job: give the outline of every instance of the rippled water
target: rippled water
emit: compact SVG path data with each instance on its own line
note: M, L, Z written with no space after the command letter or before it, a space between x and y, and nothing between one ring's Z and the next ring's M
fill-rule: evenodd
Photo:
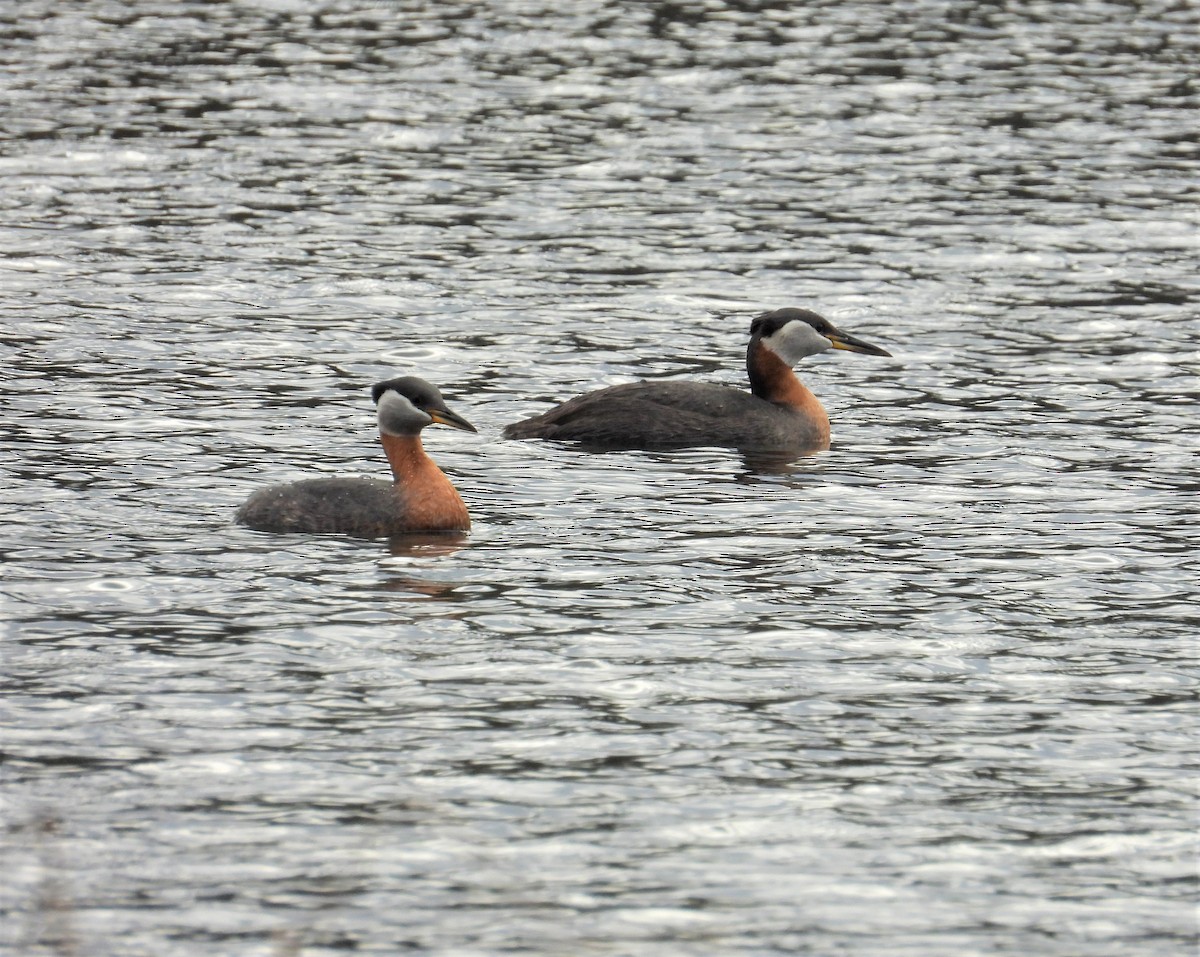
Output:
M693 2L193 3L32 0L0 9L0 344L3 350L3 822L0 950L15 954L503 954L1176 955L1195 941L1197 397L1200 393L1196 91L1200 35L1193 5ZM790 463L748 461L727 450L598 454L499 438L500 427L581 390L640 377L685 375L740 385L748 315L782 305L808 305L896 356L807 359L801 373L831 410L834 449ZM476 521L469 540L443 546L256 534L230 524L234 508L259 485L302 475L384 472L367 389L378 377L414 372L436 382L481 435L431 430L426 444L460 487Z

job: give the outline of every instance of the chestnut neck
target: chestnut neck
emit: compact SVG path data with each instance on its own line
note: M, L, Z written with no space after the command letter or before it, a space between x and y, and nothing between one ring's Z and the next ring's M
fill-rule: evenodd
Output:
M417 473L430 465L435 465L424 450L419 433L404 435L394 435L380 432L380 440L388 459L395 483L406 484L414 478Z
M433 530L465 530L470 528L470 518L465 505L450 480L424 451L419 434L396 435L381 433L380 438L392 471L395 487L405 505L405 518L414 529Z
M818 399L798 378L791 367L773 351L756 339L750 343L747 354L747 370L753 394L775 405L791 410L806 420L820 441L828 444L830 427L826 411Z
M791 406L798 406L804 403L806 395L811 396L810 392L800 381L790 366L772 350L756 339L750 343L747 353L747 370L753 394L775 404Z

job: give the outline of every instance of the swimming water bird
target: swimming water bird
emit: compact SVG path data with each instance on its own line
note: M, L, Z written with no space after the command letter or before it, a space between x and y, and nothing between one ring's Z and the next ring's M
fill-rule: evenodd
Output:
M827 413L816 397L800 381L791 368L801 359L830 349L884 356L889 352L841 331L823 317L807 309L785 308L759 315L752 321L746 363L751 388L749 393L727 386L689 381L647 381L623 384L580 395L538 416L510 425L503 431L507 438L536 438L575 442L593 449L663 449L716 446L763 452L814 451L829 448L830 426Z
M421 531L466 531L471 523L465 504L448 478L423 450L420 433L427 425L441 424L469 432L477 431L467 420L448 409L437 388L417 377L400 377L374 384L372 394L377 410L381 442L391 466L393 481L353 478L312 479L269 487L252 494L235 515L238 523L260 531L338 533L367 538L398 535Z

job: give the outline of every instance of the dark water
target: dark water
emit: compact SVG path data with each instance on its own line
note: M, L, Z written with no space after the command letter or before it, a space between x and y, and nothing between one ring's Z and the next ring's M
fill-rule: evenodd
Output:
M0 8L0 329L4 464L0 948L5 954L449 954L1178 955L1195 942L1198 436L1198 22L1192 3L783 3L753 2L127 3L32 0ZM790 464L749 462L725 450L598 455L498 438L501 426L575 392L618 381L680 374L739 384L749 314L803 304L895 354L894 360L839 354L807 360L801 372L831 411L834 449ZM376 378L409 372L435 381L481 435L432 430L426 442L471 506L476 531L453 548L258 534L231 526L232 511L253 488L293 476L383 472L367 389Z

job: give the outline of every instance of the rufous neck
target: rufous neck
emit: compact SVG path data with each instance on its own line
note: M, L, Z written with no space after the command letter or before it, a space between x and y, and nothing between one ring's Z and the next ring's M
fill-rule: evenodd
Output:
M773 351L756 339L750 344L747 354L747 368L752 394L771 402L783 405L801 405L811 393L802 384L790 366Z
M449 479L424 451L419 434L399 436L381 433L381 441L391 466L396 489L404 504L405 519L412 528L426 530L468 530L471 525L469 514L460 496Z
M405 435L399 436L381 432L380 439L388 459L394 479L397 483L406 483L418 472L429 466L433 462L424 451L419 434Z
M798 378L791 367L773 351L756 340L751 343L747 355L747 370L753 394L769 402L792 410L805 419L818 437L828 444L830 426L826 411L818 399Z

